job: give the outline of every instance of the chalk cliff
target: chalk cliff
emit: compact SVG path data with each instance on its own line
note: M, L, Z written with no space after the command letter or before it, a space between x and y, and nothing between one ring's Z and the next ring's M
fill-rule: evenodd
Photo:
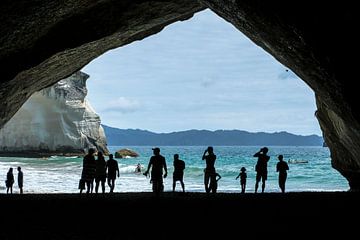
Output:
M14 116L0 131L0 155L38 155L43 156L55 154L60 155L77 155L86 152L88 148L93 147L108 154L105 134L98 116L85 98L87 94L86 81L90 76L79 71L52 86L34 93L25 103Z

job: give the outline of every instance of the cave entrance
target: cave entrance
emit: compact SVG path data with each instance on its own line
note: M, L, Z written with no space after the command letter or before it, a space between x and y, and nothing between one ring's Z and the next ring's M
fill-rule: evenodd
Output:
M89 100L101 117L103 125L125 129L141 129L159 133L166 133L193 129L202 130L240 129L252 132L287 132L300 135L322 134L314 114L316 109L314 93L302 80L262 49L256 45L230 24L209 10L204 10L188 20L171 24L159 33L109 52L91 62L81 70L91 75L88 82ZM309 190L341 190L348 189L347 181L331 166L329 150L320 145L308 147L291 144L291 147L285 149L281 146L270 147L272 161L269 164L269 178L267 189L271 191L278 191L277 176L275 169L278 154L285 154L286 160L296 161L309 163L290 164L288 187L289 191L303 188ZM255 175L253 153L257 152L257 147L218 147L214 146L218 157L217 167L223 177L218 191L239 191L238 182L233 180L242 165L248 169L248 191L253 192ZM172 166L172 154L179 153L181 158L188 162L189 169L186 186L187 190L203 191L202 169L205 165L200 159L204 147L190 146L183 147L173 146L168 147L162 146L162 153L168 161L168 165ZM111 152L121 148L131 148L140 152L140 158L135 162L120 160L125 176L133 170L133 165L139 162L145 167L152 153L151 146L168 145L182 145L171 142L154 143L129 138L125 141L126 131L108 140ZM166 180L165 190L171 190L171 177ZM203 141L193 145L214 145ZM147 133L140 132L136 133L146 139ZM105 132L114 134L113 130L106 128ZM150 190L146 180L143 188ZM135 184L127 184L130 191ZM232 145L228 143L223 144L215 143L215 145Z
M126 128L140 128L160 133L196 129L216 130L223 129L227 130L238 129L253 132L278 132L285 131L299 135L322 134L314 115L316 109L313 91L293 73L249 40L239 31L209 10L198 13L190 20L172 24L156 35L151 36L141 41L110 51L81 69L90 76L88 83L88 99L102 119L102 123L111 127ZM303 147L296 145L287 148L282 146L270 146L265 142L261 146L267 145L270 150L271 160L266 191L278 191L277 176L274 169L278 154L283 154L287 160L308 160L305 164L290 165L290 169L287 187L288 191L311 190L347 190L347 182L330 165L330 152L321 146ZM247 192L253 192L255 175L254 168L255 160L252 156L260 146L219 146L210 143L205 145L213 145L218 158L216 166L223 178L219 184L219 191L240 191L238 183L234 180L241 166L245 166L248 170ZM200 160L204 146L171 146L164 147L160 146L169 166L169 173L172 173L172 155L177 152L187 163L185 183L187 191L203 191L202 178L202 170L205 164ZM132 175L133 168L139 161L144 167L151 155L151 146L135 146L111 141L109 143L111 152L121 147L130 147L140 152L140 158L135 160L120 160L121 176L114 191L152 191L147 178ZM56 191L75 192L79 175L81 160L57 160L59 164L74 163L64 170L69 178L69 183L61 178L61 185L67 185L66 190L59 190L59 183L52 186ZM56 173L56 162L50 162L55 165L44 168L49 174ZM171 190L171 176L165 181L165 191ZM50 191L46 187L39 191ZM2 172L6 172L4 165ZM315 162L319 157L321 161ZM79 170L75 172L74 166Z

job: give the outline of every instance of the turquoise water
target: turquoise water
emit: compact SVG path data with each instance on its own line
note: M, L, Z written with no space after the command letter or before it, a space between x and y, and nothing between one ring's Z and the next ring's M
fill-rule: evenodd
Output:
M278 154L284 154L284 160L308 161L306 163L289 164L288 179L286 185L286 191L348 191L347 181L336 170L331 167L329 149L322 147L299 147L269 146L270 160L268 164L268 179L265 192L279 192L277 180L278 175L275 170ZM0 177L5 180L8 168L13 166L16 180L17 174L16 167L21 166L24 173L24 193L69 193L78 192L77 188L82 168L82 157L63 157L53 156L46 159L0 157ZM240 168L244 166L247 170L248 177L246 191L254 192L255 172L254 167L257 159L251 156L261 148L257 146L214 146L214 152L217 156L215 167L222 178L218 184L218 192L240 192L239 180L235 180ZM206 163L200 159L207 146L167 146L161 147L161 153L167 160L169 176L164 180L165 191L172 191L173 154L178 153L186 163L184 178L186 191L204 192L203 179L203 170ZM117 159L119 163L121 176L116 182L115 192L136 192L151 191L149 179L142 175L133 173L138 162L145 168L152 153L151 147L137 146L109 146L109 150L113 153L117 150L123 148L130 148L141 155L137 158ZM0 188L2 192L6 192L4 181L0 181ZM18 193L17 182L15 181L13 192ZM181 186L177 182L176 191L181 191Z

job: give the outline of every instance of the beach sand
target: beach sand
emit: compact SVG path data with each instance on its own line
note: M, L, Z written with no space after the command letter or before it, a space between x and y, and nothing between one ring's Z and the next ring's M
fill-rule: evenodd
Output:
M0 240L15 239L122 239L243 239L283 238L290 239L302 237L311 238L317 234L321 234L321 239L339 234L343 238L350 237L358 231L360 195L358 192L312 192L270 193L259 194L219 193L215 194L195 193L166 192L157 198L152 192L144 193L122 193L91 195L81 194L15 194L11 195L0 194L1 215L2 221L0 235Z

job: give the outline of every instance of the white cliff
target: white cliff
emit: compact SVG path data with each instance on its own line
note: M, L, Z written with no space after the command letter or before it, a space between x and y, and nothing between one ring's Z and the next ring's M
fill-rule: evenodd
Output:
M74 155L86 152L88 148L93 147L102 152L108 153L105 134L98 116L85 98L87 94L86 81L90 76L79 71L67 78L60 81L54 85L33 94L12 118L0 131L0 154L5 155L46 155L55 154Z

